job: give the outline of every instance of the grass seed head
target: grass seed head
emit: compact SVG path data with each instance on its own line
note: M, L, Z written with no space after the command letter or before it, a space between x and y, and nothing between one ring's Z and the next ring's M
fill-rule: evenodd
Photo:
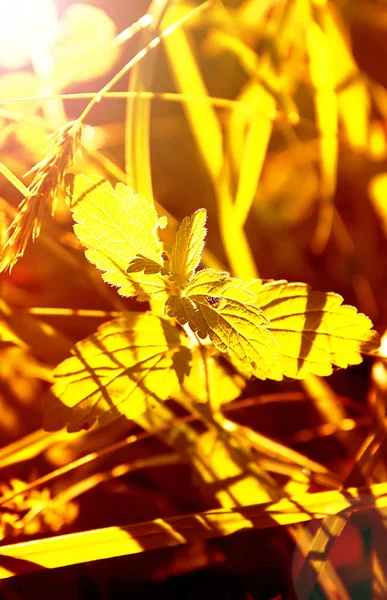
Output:
M35 174L28 188L28 193L20 203L18 213L8 228L6 235L7 239L3 247L0 263L0 272L7 269L11 270L17 261L24 253L29 240L34 240L39 236L43 217L47 209L53 214L56 204L58 189L62 186L65 173L69 167L73 164L74 156L80 146L81 124L76 121L70 121L50 136L51 143L47 151L47 156L30 170L25 175Z

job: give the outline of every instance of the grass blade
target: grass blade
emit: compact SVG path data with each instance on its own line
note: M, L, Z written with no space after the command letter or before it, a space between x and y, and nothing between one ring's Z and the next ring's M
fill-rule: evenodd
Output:
M1 552L0 579L45 568L56 568L119 556L136 554L157 548L168 547L199 540L220 537L248 529L262 529L282 525L294 524L322 518L327 515L336 515L342 511L358 506L367 507L377 506L378 513L385 515L387 507L387 483L380 483L364 489L358 488L349 489L342 493L338 491L307 494L262 505L246 506L242 512L239 508L213 510L202 513L165 519L159 519L146 523L134 524L120 528L112 527L28 542L3 546ZM367 501L362 503L362 499L366 497Z
M336 186L338 151L337 137L338 133L338 101L336 93L336 80L332 62L330 41L326 33L315 20L310 20L306 32L306 38L310 64L310 75L315 94L315 108L318 128L320 135L321 184L320 189L321 203L319 219L313 243L314 252L320 253L324 248L330 234L333 215L333 198Z
M220 229L224 246L232 271L241 278L247 279L256 277L256 268L249 244L242 228L236 226L233 202L230 190L228 169L224 159L223 150L223 133L215 111L210 102L206 103L194 103L189 100L189 96L208 98L208 91L202 76L187 35L183 30L179 28L164 40L164 44L171 70L177 86L181 93L187 96L184 108L198 148L214 187L217 203ZM173 16L173 11L169 11L165 20L170 23Z

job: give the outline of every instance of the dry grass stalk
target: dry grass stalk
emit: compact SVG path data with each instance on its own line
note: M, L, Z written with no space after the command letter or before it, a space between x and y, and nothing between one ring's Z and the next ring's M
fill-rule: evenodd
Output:
M35 240L39 235L43 216L48 207L52 215L55 207L58 189L62 184L66 171L73 163L74 155L80 145L81 125L79 121L70 121L50 136L52 141L47 151L47 156L30 170L26 175L34 174L34 178L28 187L28 193L21 202L19 206L19 211L7 230L7 240L3 248L0 260L0 272L7 269L11 270L19 258L24 254L29 239Z

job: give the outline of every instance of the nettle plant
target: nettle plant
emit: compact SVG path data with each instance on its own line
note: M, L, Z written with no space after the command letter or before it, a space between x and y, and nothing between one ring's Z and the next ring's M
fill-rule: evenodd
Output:
M140 302L150 301L151 310L144 312L126 312L101 326L96 333L76 344L72 351L73 356L63 361L55 370L54 398L48 403L46 417L58 426L66 425L69 431L88 429L97 421L103 426L122 416L133 420L157 403L175 396L182 389L198 385L205 369L208 381L207 392L198 395L200 403L209 401L226 376L228 390L218 404L236 397L235 385L222 365L225 359L245 378L281 380L285 377L301 379L311 374L327 376L337 367L344 368L362 361L361 353L374 351L380 343L369 318L351 306L343 305L339 294L313 291L307 284L257 280L246 282L231 276L228 272L205 268L199 270L206 234L206 209L200 209L182 221L171 248L164 247L158 236L158 229L168 225L165 217L159 218L152 204L120 182L115 188L98 176L71 175L67 183L70 207L75 221L74 231L85 249L86 257L102 271L104 281L117 287L123 297L136 297Z

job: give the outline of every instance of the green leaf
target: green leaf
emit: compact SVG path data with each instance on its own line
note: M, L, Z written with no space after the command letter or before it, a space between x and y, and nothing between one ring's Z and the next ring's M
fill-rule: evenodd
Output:
M139 255L146 256L148 260L162 264L161 247L157 234L158 222L157 214L152 204L139 195L135 195L130 188L119 182L114 190L110 183L97 176L76 175L69 178L70 207L75 221L74 231L81 242L86 248L85 253L88 259L104 272L103 280L118 287L121 296L138 296L138 300L148 300L150 295L165 293L165 283L160 273L146 274L142 272L127 273L128 265Z
M332 374L333 366L345 368L350 365L359 364L362 360L361 353L373 351L379 346L379 336L372 328L371 320L352 306L342 304L344 298L333 292L325 293L311 290L308 285L301 283L288 283L284 281L274 281L265 283L260 280L254 280L246 287L256 295L256 303L269 321L267 328L275 339L280 350L282 369L285 376L302 379L309 374L324 376Z
M191 353L178 329L167 320L148 313L124 313L120 317L104 324L99 328L97 333L78 343L72 350L74 356L63 361L54 371L55 382L52 391L60 402L50 401L46 403L46 428L50 429L51 422L56 429L67 425L68 431L77 431L90 428L97 419L102 426L122 416L132 419L146 411L148 401L163 401L180 388L184 378L189 372Z
M205 225L207 217L207 213L205 209L200 209L191 216L184 218L176 234L175 240L170 255L170 270L176 285L184 289L193 276L200 262L202 253L204 246L204 241L206 234L206 230Z
M242 373L248 376L254 375L263 379L269 378L277 380L283 379L279 356L279 349L273 337L267 328L268 323L264 314L255 304L256 299L254 293L245 288L242 281L211 269L205 269L197 273L191 281L182 297L176 296L170 296L166 305L167 315L175 317L183 326L186 322L195 333L203 339L209 336L215 347L222 352L227 353L232 361Z

